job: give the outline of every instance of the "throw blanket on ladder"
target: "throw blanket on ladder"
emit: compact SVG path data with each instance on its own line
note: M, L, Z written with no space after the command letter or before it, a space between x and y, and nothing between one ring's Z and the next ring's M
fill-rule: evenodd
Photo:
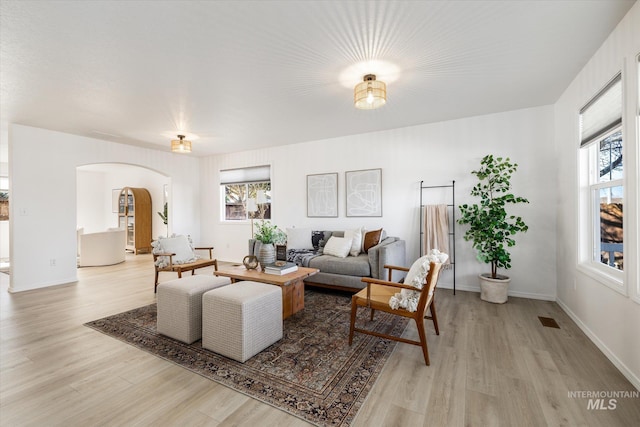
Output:
M449 254L449 224L447 204L440 204L438 205L425 205L423 208L424 232L423 237L423 254L431 253L432 249L437 249L441 252ZM450 260L447 260L443 268L451 268Z

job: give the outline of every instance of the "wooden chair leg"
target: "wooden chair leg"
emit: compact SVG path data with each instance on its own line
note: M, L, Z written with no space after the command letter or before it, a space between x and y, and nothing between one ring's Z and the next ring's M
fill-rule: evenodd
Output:
M155 276L154 293L158 292L157 291L157 289L159 277L159 272L157 269L155 272Z
M424 319L420 317L415 319L419 335L424 358L426 365L429 366L430 364L427 345L426 332L425 334Z
M375 310L374 309L370 309L370 320L373 321L374 319L374 314Z
M434 326L436 334L437 335L439 335L439 330L436 312L435 304L435 300L432 300L430 307L431 316Z
M353 299L352 298L351 310L350 323L349 344L351 347L353 338L356 319L357 307L357 305Z

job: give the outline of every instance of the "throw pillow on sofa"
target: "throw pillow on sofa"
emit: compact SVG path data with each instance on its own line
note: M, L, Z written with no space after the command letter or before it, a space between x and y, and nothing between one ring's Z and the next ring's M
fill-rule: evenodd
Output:
M352 246L352 238L341 237L343 238L333 236L329 238L329 239L324 248L324 255L329 255L341 258L345 258L348 256Z
M312 231L312 237L311 235L313 249L321 253L323 250L326 243L331 236L333 231Z
M344 237L349 239L350 237L352 244L349 254L352 256L358 256L361 250L362 246L362 228L363 227L351 230L345 230Z
M313 249L311 237L311 228L286 228L287 242L287 250L298 250Z
M362 252L367 253L370 248L380 243L382 232L382 228L377 230L367 231L364 232L362 242Z

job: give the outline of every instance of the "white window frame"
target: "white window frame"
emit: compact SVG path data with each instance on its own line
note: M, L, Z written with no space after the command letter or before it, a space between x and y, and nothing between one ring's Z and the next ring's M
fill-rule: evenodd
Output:
M640 128L640 53L635 55L633 63L635 69L632 70L633 79L629 79L630 93L634 93L635 100L631 101L634 107L635 142L631 150L627 150L628 155L627 159L635 160L635 169L632 174L625 174L625 177L629 177L630 183L635 182L635 218L629 218L629 223L633 225L629 231L635 235L635 244L633 257L637 258L640 257L640 187L638 183L640 180ZM635 265L635 272L627 271L630 284L635 282L635 289L631 289L631 297L634 302L640 304L640 265ZM631 89L635 83L635 90ZM627 190L632 192L632 189Z
M221 177L220 182L220 222L226 224L247 224L252 220L247 210L247 204L246 195L248 195L248 186L252 184L268 183L272 186L271 177L271 168L268 164L264 166L251 167L222 170L220 172ZM229 185L246 185L245 198L243 201L245 212L245 218L241 219L226 219L226 187ZM271 188L265 196L270 207L272 210Z
M628 292L626 282L626 271L621 271L600 262L594 255L595 251L600 248L600 218L595 218L595 213L599 211L599 195L593 194L600 189L623 186L624 203L628 202L627 186L625 184L627 173L623 171L623 178L604 182L598 182L599 168L598 162L600 142L616 132L622 132L623 150L623 160L627 162L626 151L626 134L624 128L624 74L622 78L622 95L623 123L601 135L595 140L584 146L578 148L579 196L578 212L579 216L578 243L578 262L577 269L602 284L626 296ZM628 244L628 234L626 229L623 225L624 239L624 245ZM623 216L623 224L627 222L627 215Z
M617 187L622 187L624 192L624 178L603 182L597 182L599 177L599 143L616 132L622 131L622 127L613 129L588 147L581 149L587 151L588 165L588 183L585 196L588 204L588 209L589 227L587 240L589 244L588 256L583 259L582 265L593 271L603 283L625 294L624 283L625 274L624 271L613 268L597 260L600 255L600 229L599 206L600 202L599 191L603 189ZM624 150L624 133L623 135L623 152ZM623 224L626 222L623 216Z

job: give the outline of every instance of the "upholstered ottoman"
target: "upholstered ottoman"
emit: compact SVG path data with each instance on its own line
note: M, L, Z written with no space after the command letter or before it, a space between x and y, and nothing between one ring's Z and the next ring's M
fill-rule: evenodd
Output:
M159 333L183 342L190 344L200 339L202 334L202 296L205 292L230 284L230 279L211 275L192 275L159 284L157 288L157 329Z
M283 332L282 307L282 291L280 287L251 281L243 281L222 288L218 288L207 292L203 295L203 326L202 347L240 362L244 362L269 346L282 338Z

